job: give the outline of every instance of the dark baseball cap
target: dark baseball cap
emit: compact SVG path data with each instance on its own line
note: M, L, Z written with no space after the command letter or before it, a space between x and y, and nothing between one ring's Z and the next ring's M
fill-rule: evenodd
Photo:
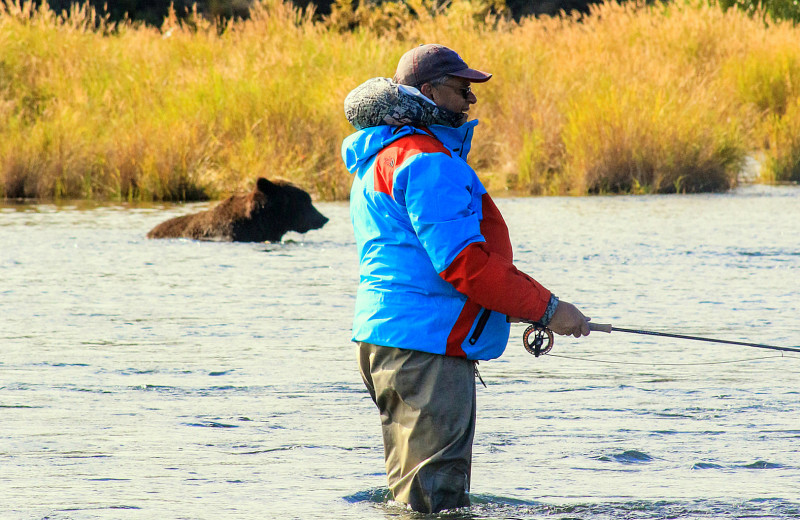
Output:
M393 79L394 83L418 87L423 84L446 74L466 79L470 81L479 83L488 81L493 75L469 67L459 55L451 49L442 45L434 44L425 44L407 51L400 59Z

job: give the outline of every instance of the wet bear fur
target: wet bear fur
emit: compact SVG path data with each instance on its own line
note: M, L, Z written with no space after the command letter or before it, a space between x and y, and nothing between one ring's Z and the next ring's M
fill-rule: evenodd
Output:
M156 226L147 234L147 238L186 238L200 240L250 242L278 242L288 230L303 233L313 229L319 229L329 220L312 205L311 199L308 193L288 182L282 181L272 182L262 177L257 179L255 188L251 193L233 195L211 209L193 214L172 218Z

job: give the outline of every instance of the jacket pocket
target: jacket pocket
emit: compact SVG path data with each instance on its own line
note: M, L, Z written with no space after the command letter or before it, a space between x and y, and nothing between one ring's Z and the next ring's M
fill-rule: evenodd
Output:
M489 309L484 309L479 318L476 325L474 330L468 341L470 345L475 345L483 331L490 316L491 312Z

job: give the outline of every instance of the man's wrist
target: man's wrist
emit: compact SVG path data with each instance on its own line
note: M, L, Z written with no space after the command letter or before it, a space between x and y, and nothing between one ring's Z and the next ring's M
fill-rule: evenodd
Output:
M547 326L551 320L555 312L559 302L559 299L553 294L551 294L547 307L542 317L539 321L543 326Z

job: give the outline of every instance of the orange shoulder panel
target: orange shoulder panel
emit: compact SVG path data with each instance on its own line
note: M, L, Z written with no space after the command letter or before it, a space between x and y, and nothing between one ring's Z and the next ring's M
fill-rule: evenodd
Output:
M439 141L433 137L425 134L413 134L396 140L378 153L374 169L375 176L374 181L374 187L376 191L392 196L394 173L396 169L402 165L405 160L420 153L444 153L451 157L450 151Z

